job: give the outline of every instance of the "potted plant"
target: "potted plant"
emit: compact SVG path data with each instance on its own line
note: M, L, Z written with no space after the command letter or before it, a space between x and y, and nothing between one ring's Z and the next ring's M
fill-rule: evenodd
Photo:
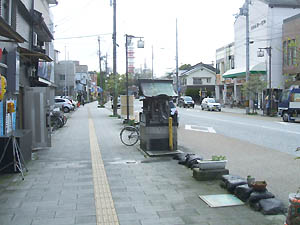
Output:
M201 160L198 161L199 167L199 169L206 170L211 169L209 170L216 169L225 169L225 168L227 161L225 156L219 156L214 155L211 159Z
M288 213L285 225L296 225L300 224L300 187L299 187L296 193L293 193L289 194L289 202ZM298 147L296 151L300 151L300 147ZM300 159L300 157L296 157L295 159Z

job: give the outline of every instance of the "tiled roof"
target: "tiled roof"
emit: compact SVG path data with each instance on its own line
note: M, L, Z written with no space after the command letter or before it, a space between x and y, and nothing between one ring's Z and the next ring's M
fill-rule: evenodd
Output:
M198 67L204 67L209 70L213 72L216 72L216 69L211 65L202 63L202 62L199 63L191 67L180 75L183 76L187 74L191 71Z

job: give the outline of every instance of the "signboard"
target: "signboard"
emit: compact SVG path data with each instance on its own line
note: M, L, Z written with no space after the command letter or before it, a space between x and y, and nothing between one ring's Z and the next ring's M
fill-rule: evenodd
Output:
M49 81L51 81L53 76L55 75L52 76L53 73L54 75L54 70L53 69L54 65L53 62L39 62L38 65L38 70L37 72L38 76Z

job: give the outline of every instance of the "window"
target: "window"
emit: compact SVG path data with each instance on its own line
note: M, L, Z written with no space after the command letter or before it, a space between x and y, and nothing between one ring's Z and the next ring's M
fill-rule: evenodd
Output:
M0 14L5 21L10 25L11 21L10 20L10 13L11 3L13 3L9 0L0 0Z
M300 93L293 93L291 96L291 102L300 102Z
M194 85L201 84L202 84L202 79L200 78L196 78L198 77L194 78L196 77L193 78L193 83Z
M287 65L291 65L292 59L291 43L291 40L288 40L287 53Z
M207 78L206 81L207 83L211 83L211 78Z
M284 41L283 44L283 61L284 65L287 65L287 41Z
M235 56L231 56L231 62L230 60L231 65L230 68L233 69L235 68L234 57Z
M296 61L297 54L296 41L294 38L292 41L291 52L292 50L292 65L295 65L297 62L296 63L297 59Z
M286 65L295 65L297 63L296 60L297 55L296 40L294 39L290 40L288 40L287 45L287 54Z
M60 80L65 80L65 75L61 74L60 76Z
M220 63L217 63L216 65L216 69L217 73L220 73Z

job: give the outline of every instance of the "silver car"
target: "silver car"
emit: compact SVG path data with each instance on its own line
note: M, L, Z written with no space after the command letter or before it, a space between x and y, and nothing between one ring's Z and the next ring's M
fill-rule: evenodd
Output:
M214 98L204 98L202 101L201 105L201 109L203 110L207 109L209 111L221 111L221 104L216 102Z
M63 113L68 113L72 110L74 110L74 106L73 105L70 101L70 100L62 98L55 97L57 98L54 99L55 103L55 107L56 106L60 108L65 112Z

